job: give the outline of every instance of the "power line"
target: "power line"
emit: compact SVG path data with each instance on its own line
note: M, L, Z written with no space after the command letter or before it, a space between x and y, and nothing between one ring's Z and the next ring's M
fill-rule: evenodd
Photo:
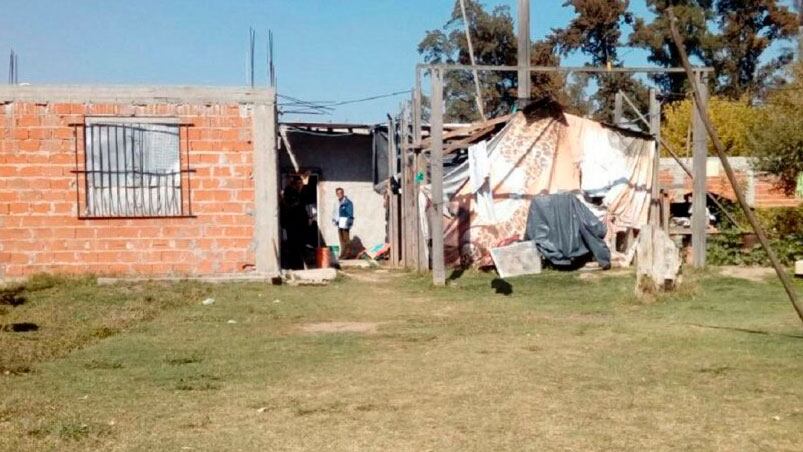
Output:
M301 114L324 115L334 113L335 107L360 103L411 93L411 89L399 91L356 99L340 101L307 101L287 95L279 94L276 96L287 101L279 103L279 107L291 108L286 110L280 110L280 113L287 114Z
M392 97L404 94L408 94L412 92L411 88L406 90L380 95L373 96L360 99L338 102L330 105L337 106L358 103L379 99L384 98Z
M289 99L289 100L310 105L315 105L321 107L331 107L351 104L364 102L411 93L412 89L408 89L368 97L348 100L340 101L333 101L329 100L325 101L307 101L285 95L278 95L278 97Z

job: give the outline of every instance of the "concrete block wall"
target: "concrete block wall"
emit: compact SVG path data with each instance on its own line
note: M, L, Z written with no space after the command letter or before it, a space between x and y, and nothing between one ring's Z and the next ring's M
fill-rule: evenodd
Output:
M236 102L183 104L177 100L144 104L128 102L93 103L62 101L58 102L5 100L0 98L0 277L19 277L41 272L87 273L122 275L200 275L238 273L253 270L255 263L254 179L254 148L252 140L252 106ZM84 220L78 218L76 195L76 146L83 146L82 139L71 124L83 123L86 116L169 117L190 125L181 136L182 168L189 150L189 166L197 171L189 177L194 218L120 219Z

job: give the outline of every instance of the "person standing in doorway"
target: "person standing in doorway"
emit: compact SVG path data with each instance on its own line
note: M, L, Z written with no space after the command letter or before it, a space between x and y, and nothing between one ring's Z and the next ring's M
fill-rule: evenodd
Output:
M344 189L339 187L336 189L337 203L333 213L333 223L338 229L338 233L340 245L340 252L339 259L346 259L350 257L350 229L352 228L354 220L354 207L352 201L346 197Z
M303 194L304 190L304 184L301 178L293 175L282 193L281 204L281 222L286 235L286 248L283 253L284 259L290 269L303 269L305 260L305 239L309 226L309 219Z

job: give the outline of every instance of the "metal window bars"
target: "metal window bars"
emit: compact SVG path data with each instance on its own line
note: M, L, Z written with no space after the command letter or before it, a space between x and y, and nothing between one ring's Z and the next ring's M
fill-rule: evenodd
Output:
M184 145L186 158L182 159L181 135L188 125L165 122L132 122L107 120L76 125L83 128L83 147L76 141L76 175L78 214L79 219L135 218L160 218L193 217L190 190L190 175L195 171L189 168L188 145ZM78 167L83 162L83 168Z

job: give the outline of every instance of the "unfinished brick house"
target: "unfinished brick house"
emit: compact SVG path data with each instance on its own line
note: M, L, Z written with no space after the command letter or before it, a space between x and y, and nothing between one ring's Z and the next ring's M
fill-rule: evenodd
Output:
M729 161L742 185L748 204L755 208L794 207L800 205L803 199L796 195L787 195L778 186L777 181L773 176L761 173L754 170L749 159L744 157L729 157ZM661 158L659 178L661 186L671 191L677 201L683 194L692 192L692 183L678 163L670 158ZM735 202L736 197L717 157L709 157L707 163L707 179L706 184L708 192ZM692 166L691 159L686 159L685 163L688 167Z
M278 225L275 93L269 89L203 88L0 86L0 278L22 277L39 272L52 272L158 276L185 275L275 274L278 270Z

